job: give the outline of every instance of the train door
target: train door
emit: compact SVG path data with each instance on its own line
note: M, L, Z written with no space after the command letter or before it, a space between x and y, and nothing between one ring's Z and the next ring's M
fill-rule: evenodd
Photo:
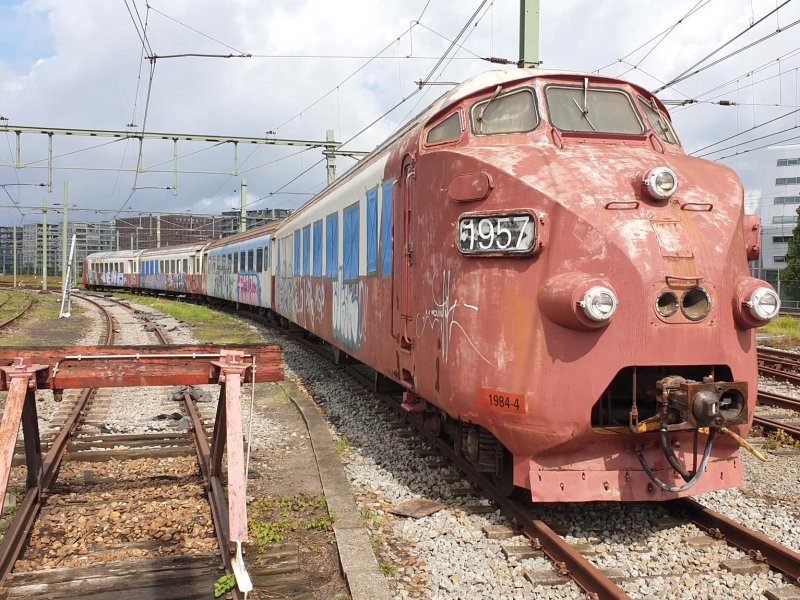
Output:
M399 195L399 201L395 203L395 240L401 242L395 254L395 266L393 270L394 286L393 313L393 334L399 342L401 349L410 351L413 345L414 331L413 317L411 313L411 295L413 283L414 248L414 233L412 229L412 219L414 207L415 176L413 159L409 156L404 160L402 174L398 181Z

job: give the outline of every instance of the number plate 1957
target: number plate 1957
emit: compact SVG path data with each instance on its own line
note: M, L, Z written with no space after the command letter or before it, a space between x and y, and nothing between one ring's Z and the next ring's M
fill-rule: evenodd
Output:
M519 254L529 254L533 250L536 237L535 222L531 214L464 215L459 219L458 248L461 253L481 255L490 254L498 255Z
M524 414L526 412L525 395L486 388L481 388L480 393L481 405L495 411Z

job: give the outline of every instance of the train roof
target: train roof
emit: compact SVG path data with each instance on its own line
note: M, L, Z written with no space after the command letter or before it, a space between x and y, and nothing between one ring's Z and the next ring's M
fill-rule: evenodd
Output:
M176 254L182 254L202 251L207 246L209 242L206 241L202 242L156 248L147 249L142 251L142 256L156 256Z
M281 228L285 224L290 224L297 218L301 218L304 210L326 196L333 190L344 184L366 164L387 152L391 145L415 129L423 126L446 108L482 90L535 77L573 79L591 78L594 82L598 81L629 85L648 98L653 98L669 119L669 114L661 101L648 90L634 83L624 80L592 73L586 73L573 71L523 68L492 69L474 76L455 86L414 117L401 129L381 143L355 166L302 205L284 220L277 223L275 229ZM224 239L214 243L225 246Z
M273 222L257 226L236 234L215 240L210 241L208 245L209 250L232 245L242 242L248 241L255 238L272 234L283 221Z
M422 112L416 120L427 120L443 108L461 100L479 91L484 89L535 77L560 78L571 79L588 77L594 81L605 81L611 83L623 83L633 87L645 96L655 98L659 105L665 110L662 103L649 90L629 81L597 74L562 70L509 68L511 69L497 69L484 72L462 82L440 97L427 109Z
M117 251L109 251L92 253L87 255L86 259L97 260L113 259L117 260L138 258L145 250L119 250Z

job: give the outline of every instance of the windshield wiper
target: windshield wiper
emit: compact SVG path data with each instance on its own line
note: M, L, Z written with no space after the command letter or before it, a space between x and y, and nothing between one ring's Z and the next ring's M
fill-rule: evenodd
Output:
M583 107L580 106L575 98L573 96L573 101L583 117L591 127L593 131L597 131L595 127L589 118L588 101L588 78L584 78L584 88Z
M480 122L480 128L482 132L482 125L483 117L484 113L493 100L495 100L500 94L502 90L502 86L498 85L495 91L488 101L482 106L479 114L476 119L479 124Z

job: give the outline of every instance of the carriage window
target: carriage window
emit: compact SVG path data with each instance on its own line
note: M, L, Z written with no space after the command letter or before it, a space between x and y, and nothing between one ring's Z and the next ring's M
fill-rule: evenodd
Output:
M460 137L462 129L461 126L460 113L457 112L431 129L427 134L426 143L433 144L456 140Z
M605 133L631 135L642 135L645 130L627 93L617 90L578 87L574 86L549 86L545 91L552 125L564 131L571 132Z
M239 253L234 253L233 256L233 271L234 273L238 273L239 269Z
M183 259L183 273L188 273L188 259Z
M261 272L263 269L263 248L258 248L256 252L256 259L255 268L256 272Z
M663 140L673 145L680 146L678 139L667 117L655 106L655 101L651 104L648 100L640 96L639 99L641 103L648 121L652 130Z
M313 223L313 261L312 272L313 276L318 278L322 277L322 263L323 251L322 247L323 229L323 223L321 219Z
M264 248L265 257L264 264L264 272L268 272L271 265L270 247L268 246Z
M173 260L171 262L171 273L177 273L177 269L176 262L177 261Z
M160 273L165 273L164 262L165 261L159 261L160 263Z
M294 233L294 275L300 276L301 274L301 230L297 229Z
M248 271L252 271L254 268L255 263L254 258L254 250L249 250L247 253L248 257L248 261L247 268Z
M495 96L474 106L471 114L473 131L478 135L519 133L531 131L537 127L539 120L532 91L527 89L520 89L504 95Z

